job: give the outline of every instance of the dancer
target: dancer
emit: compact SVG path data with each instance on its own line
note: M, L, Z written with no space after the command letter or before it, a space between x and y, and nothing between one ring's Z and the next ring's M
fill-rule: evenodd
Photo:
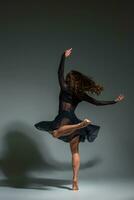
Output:
M101 85L97 84L91 77L85 75L80 72L75 70L71 70L64 79L64 68L65 58L71 56L72 48L65 51L62 55L60 63L58 70L58 78L60 87L59 100L59 107L57 116L51 121L41 121L33 125L40 130L49 132L52 136L70 144L70 148L72 156L72 165L73 171L72 190L78 190L78 176L80 164L79 143L84 142L86 138L89 142L93 142L97 136L100 128L100 126L93 124L90 119L86 119L82 120L77 117L75 113L75 109L80 102L85 101L93 104L97 106L109 105L114 104L124 99L124 95L119 95L115 100L109 101L103 101L97 100L89 95L89 93L95 94L99 95L104 89Z

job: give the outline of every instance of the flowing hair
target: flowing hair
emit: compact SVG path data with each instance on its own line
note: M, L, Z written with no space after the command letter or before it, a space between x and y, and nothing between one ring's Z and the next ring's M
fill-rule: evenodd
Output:
M66 82L70 89L78 96L83 93L85 93L85 92L94 94L94 93L98 95L104 90L104 87L102 85L98 84L94 81L92 77L88 76L85 75L80 72L75 70L71 70L71 71L67 73L66 78Z

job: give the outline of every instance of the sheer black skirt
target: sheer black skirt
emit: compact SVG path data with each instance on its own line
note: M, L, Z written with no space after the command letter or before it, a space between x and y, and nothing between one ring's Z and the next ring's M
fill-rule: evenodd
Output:
M44 131L45 131L49 132L59 128L61 125L70 124L76 124L81 122L83 121L79 119L74 112L75 111L63 111L63 112L57 115L54 119L55 120L49 121L41 121L33 125L39 130ZM61 136L57 138L65 142L69 142L75 137L79 136L79 141L81 142L85 142L86 138L88 142L93 142L96 138L98 134L100 127L100 126L92 124L90 124L85 127L77 130L76 129L75 133L62 136Z

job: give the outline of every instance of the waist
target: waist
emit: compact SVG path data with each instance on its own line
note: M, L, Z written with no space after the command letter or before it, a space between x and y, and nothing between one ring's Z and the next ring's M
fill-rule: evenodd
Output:
M72 103L70 102L65 101L63 102L62 102L61 106L62 110L72 110L74 107Z
M64 113L75 113L75 110L74 109L64 110L65 109L61 110L60 109L59 114Z

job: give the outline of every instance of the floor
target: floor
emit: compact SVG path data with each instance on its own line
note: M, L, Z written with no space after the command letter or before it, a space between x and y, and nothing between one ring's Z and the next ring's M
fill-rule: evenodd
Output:
M67 177L65 180L60 177L60 178L55 179L50 176L50 178L48 177L44 179L43 177L35 178L30 178L26 180L28 181L21 180L21 187L18 187L18 181L17 186L9 184L9 181L7 185L7 181L3 180L0 181L0 199L3 200L32 200L30 199L39 200L59 199L75 200L73 199L82 200L134 200L134 180L120 179L108 179L104 180L100 179L94 180L96 179L84 180L85 179L79 180L79 191L75 192L71 190L71 182ZM14 180L11 181L10 183Z

